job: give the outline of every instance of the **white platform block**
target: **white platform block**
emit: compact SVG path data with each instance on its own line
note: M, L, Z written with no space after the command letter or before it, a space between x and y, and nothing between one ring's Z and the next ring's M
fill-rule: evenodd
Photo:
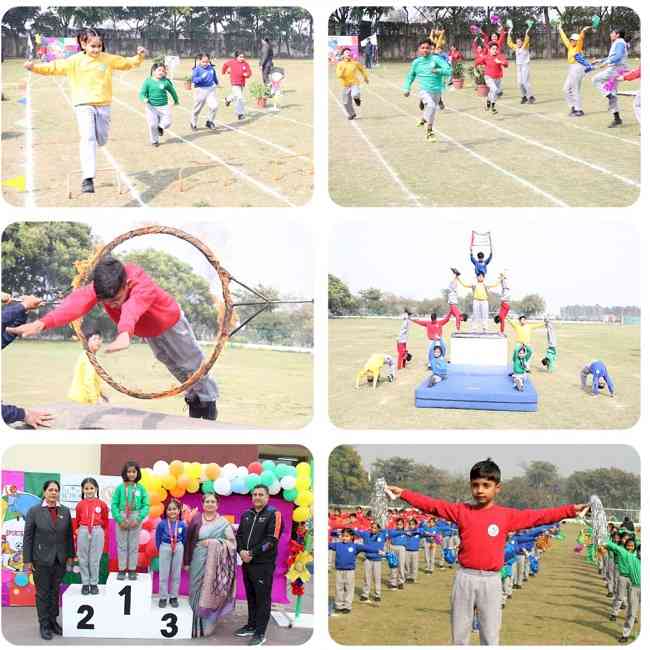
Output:
M494 333L480 334L463 333L459 335L455 334L451 337L450 361L454 364L465 364L479 366L508 366L508 343L507 338Z
M178 608L159 608L157 599L152 596L151 574L138 574L138 581L115 581L115 574L110 574L108 584L100 586L100 594L83 596L81 592L81 585L72 585L64 592L62 614L64 637L146 639L190 639L192 627L192 611L186 598L180 597Z

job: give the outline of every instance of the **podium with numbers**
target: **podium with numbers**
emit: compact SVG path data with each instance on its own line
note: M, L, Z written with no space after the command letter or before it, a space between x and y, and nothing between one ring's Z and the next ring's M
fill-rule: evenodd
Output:
M179 598L179 608L173 608L168 605L165 609L158 606L158 598L153 596L152 575L139 573L136 581L117 581L117 573L110 573L107 583L99 586L99 595L81 595L81 584L70 585L63 595L62 619L64 637L100 638L159 639L191 639L192 623L192 611L186 598Z

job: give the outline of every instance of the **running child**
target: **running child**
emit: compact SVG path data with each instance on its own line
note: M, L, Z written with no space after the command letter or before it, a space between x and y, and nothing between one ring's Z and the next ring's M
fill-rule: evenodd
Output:
M164 134L164 130L170 127L172 123L171 112L168 102L168 94L172 97L175 106L179 104L178 96L171 80L167 78L167 69L164 63L156 63L152 66L150 77L145 80L140 90L139 97L145 104L146 117L149 128L150 143L155 147L159 147L159 139Z
M606 385L612 398L614 395L614 384L605 365L602 361L597 360L590 363L583 368L580 375L581 385L582 389L586 391L586 386L587 378L590 374L593 375L592 384L592 397L598 396L599 390L604 389Z
M128 579L132 581L137 580L137 564L140 529L149 512L149 499L147 491L139 482L141 478L141 470L139 464L134 461L128 461L124 464L121 474L123 482L114 490L111 507L111 514L117 525L116 531L118 551L118 571L117 580L126 580L128 570Z
M550 372L554 371L556 366L557 352L557 339L553 323L546 319L545 322L547 337L547 348L545 353L545 357L541 360L542 365Z
M489 51L492 46L496 45L498 53L503 53L504 47L506 40L506 32L503 25L499 25L497 32L493 32L488 36L487 32L481 29L480 34L482 39L483 51L485 52Z
M136 55L128 58L106 53L102 36L95 29L83 29L76 38L81 52L67 58L56 59L48 63L29 61L25 62L24 67L31 72L44 75L68 76L70 88L70 102L73 106L80 136L80 155L82 180L81 193L94 193L94 179L96 175L96 158L97 148L107 144L111 122L112 76L114 70L127 70L140 66L144 59L145 51L144 47L138 47Z
M486 110L491 110L492 114L496 114L496 100L502 93L503 69L509 66L507 59L500 52L497 43L491 43L487 53L478 58L477 63L485 66L485 80L489 90L486 105Z
M501 473L497 464L488 459L477 463L470 470L470 486L474 503L451 503L430 497L396 486L388 486L387 490L423 512L442 517L458 524L461 540L459 558L460 567L454 579L451 607L452 641L453 645L468 645L476 607L480 625L479 632L481 645L498 645L501 622L501 606L502 602L500 571L503 565L506 536L510 532L574 517L588 508L588 504L575 504L540 510L519 510L498 505L495 500L501 489Z
M482 332L487 332L487 325L489 314L489 298L488 293L489 289L495 288L498 284L489 285L485 283L485 277L483 273L478 273L476 277L476 283L472 284L465 284L459 277L459 283L464 287L472 290L473 294L473 305L472 322L474 327L480 327Z
M452 277L447 289L447 300L449 307L448 317L453 316L456 322L456 331L459 332L461 328L461 323L467 320L467 314L461 313L458 307L458 282L461 274L458 270L452 267L451 269Z
M222 75L229 74L231 82L231 92L225 99L225 104L227 107L233 102L235 102L235 110L238 120L245 119L244 89L247 80L253 75L250 66L242 52L235 50L233 58L225 62L222 67Z
M446 357L446 346L443 337L443 328L449 321L451 317L451 312L446 315L442 320L438 320L436 312L430 314L430 320L412 319L412 322L425 328L427 337L431 343L430 344L428 352L428 357L431 357L433 352L433 348L437 345L441 347L443 357Z
M101 379L92 364L91 364L85 351L82 351L79 355L74 369L72 382L67 395L68 399L84 404L95 404L101 399L108 403L108 398L101 390ZM97 332L92 332L87 338L87 346L89 351L96 354L100 348L102 343L101 335Z
M534 103L535 101L530 82L530 38L529 34L531 27L530 25L524 34L524 38L518 37L514 43L511 34L513 30L509 30L507 36L507 44L510 49L514 51L515 55L517 84L521 92L521 104Z
M342 103L349 120L353 120L357 117L354 105L361 107L361 98L359 84L362 78L368 85L369 79L366 68L358 61L353 59L350 48L344 48L342 51L342 59L337 63L335 73L341 84L342 88Z
M608 99L608 110L614 117L608 128L618 128L623 123L620 117L617 91L618 87L618 78L628 71L627 62L629 51L628 45L625 40L625 31L619 28L614 28L610 33L611 46L607 57L600 61L591 63L605 69L593 77L592 82L597 89Z
M99 571L102 554L108 551L109 514L107 504L99 498L99 486L95 478L89 477L82 480L81 485L81 499L76 506L73 524L76 535L76 548L82 587L81 591L82 595L99 595Z
M426 140L430 142L437 141L433 132L433 127L436 112L439 106L446 83L446 78L451 75L451 65L440 56L432 53L432 47L430 39L425 39L418 45L418 56L412 63L403 85L402 89L405 97L409 97L412 84L417 79L420 88L419 95L423 108L422 116L419 123L420 126L427 125Z
M71 292L57 307L42 318L6 331L22 336L35 336L44 331L63 327L89 313L97 304L101 304L109 317L116 323L118 334L115 340L106 347L106 353L112 353L128 349L133 335L144 338L158 360L182 383L203 364L203 355L190 325L177 302L150 278L141 267L131 263L123 264L108 254L98 261L94 269L92 282ZM189 407L189 417L215 420L217 416L216 400L218 396L217 383L206 375L187 390L185 400Z
M410 323L411 312L405 307L402 316L402 320L397 340L397 370L405 369L407 363L412 358L407 348L408 334Z
M199 56L198 66L195 58L195 64L192 70L192 85L194 89L194 102L190 124L191 130L197 130L197 124L199 115L206 104L208 108L208 114L205 126L212 130L216 129L215 121L218 108L218 101L217 90L219 83L216 70L211 62L209 54L205 53Z
M178 598L185 541L186 537L186 525L180 518L182 511L182 504L176 499L172 498L167 505L161 519L156 528L155 537L155 543L159 553L159 608L166 608L168 599L171 606L176 609L179 605Z
M585 66L576 60L576 55L582 55L584 50L584 44L586 32L590 30L592 26L587 26L582 29L580 33L574 33L569 37L564 33L561 21L558 27L560 37L567 50L567 61L569 65L568 73L563 88L566 101L570 109L569 117L580 117L585 116L582 107L581 87L586 71Z

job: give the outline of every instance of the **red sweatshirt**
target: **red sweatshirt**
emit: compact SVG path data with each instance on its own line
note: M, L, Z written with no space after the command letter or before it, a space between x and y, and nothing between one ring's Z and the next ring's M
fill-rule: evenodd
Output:
M117 325L118 333L126 332L141 337L154 337L161 334L177 323L180 317L180 308L176 301L153 281L142 268L128 262L125 266L128 290L125 302L118 309L103 305L107 314ZM47 330L62 327L90 312L99 303L92 283L73 291L58 307L44 316L42 320Z
M485 75L495 79L503 78L503 68L508 66L509 64L505 56L498 52L495 57L488 53L477 57L475 61L476 65L485 65Z
M462 503L453 503L431 498L409 490L403 490L401 498L419 509L457 524L460 535L459 563L465 568L487 571L498 571L503 567L505 542L508 533L545 524L551 524L576 515L574 504L554 508L535 510L521 510L495 505L489 508L478 508L470 504Z
M246 60L241 62L236 59L230 59L223 64L222 71L224 75L229 72L231 80L231 85L244 87L247 79L251 77L252 75L251 69L249 64Z
M75 518L73 521L73 528L75 535L75 545L76 543L76 535L79 528L83 526L90 527L100 526L104 531L104 552L108 552L109 538L109 518L108 507L106 503L100 499L95 498L93 499L82 499L77 505L75 509Z
M435 321L427 320L412 319L413 322L426 328L426 332L429 340L437 340L442 337L443 327L448 323L451 314L449 312L443 319L439 319Z
M640 78L641 73L640 68L640 66L630 71L624 75L623 76L624 80L629 81L631 81Z
M489 49L489 44L496 42L498 50L498 53L502 53L504 45L506 41L506 31L502 30L499 34L496 41L492 41L486 32L481 31L481 35L483 42L484 49Z

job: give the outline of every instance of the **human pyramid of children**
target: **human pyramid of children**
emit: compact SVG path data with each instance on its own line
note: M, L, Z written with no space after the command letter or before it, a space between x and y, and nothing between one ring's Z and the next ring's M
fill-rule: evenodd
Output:
M568 71L563 90L571 118L584 117L581 88L585 76L594 70L600 70L592 78L594 87L608 101L608 110L613 118L608 128L620 127L623 123L618 102L618 84L622 81L631 81L640 77L640 68L628 70L629 45L625 40L625 30L613 27L610 33L611 47L606 57L589 61L584 55L586 34L600 27L600 18L594 15L592 24L566 36L561 20L557 21L559 34L567 52ZM505 45L514 53L517 87L521 94L521 104L534 104L536 100L532 88L530 61L531 30L535 24L535 20L527 20L527 28L522 36L518 36L513 40L513 22L507 19L504 26L501 16L491 15L491 34L476 25L469 25L473 37L471 48L474 59L471 71L475 83L488 86L485 110L497 115L497 99L503 95L504 70L510 66L505 51ZM453 66L464 59L459 49L452 45L447 52L445 29L432 29L430 35L418 44L417 56L412 62L402 87L404 96L409 97L413 83L417 80L419 87L419 108L422 114L417 126L426 126L426 141L436 142L434 127L436 114L445 108L443 94L452 83ZM343 51L344 63L337 65L337 75L343 86L344 102L349 120L356 117L349 96L360 106L359 73L368 84L368 73L361 63L351 60L350 49ZM636 119L640 122L640 91L635 95L634 110ZM346 104L346 90L349 98Z
M26 61L23 67L33 73L44 75L67 76L70 86L70 101L73 107L79 130L82 181L81 193L94 193L97 148L107 144L111 122L112 84L113 71L126 71L143 65L146 53L144 47L138 47L136 56L126 57L106 53L102 34L95 28L82 29L77 36L79 53L69 57L48 62ZM139 91L139 100L144 103L150 144L159 148L160 139L173 123L169 100L170 96L175 106L179 104L179 98L164 61L155 60ZM194 91L194 100L189 127L193 131L197 131L200 112L207 106L206 128L217 131L215 122L219 102L218 97L219 77L208 53L202 53L195 57L190 83ZM226 108L233 104L238 122L247 119L244 90L247 82L252 76L252 69L243 52L235 50L232 57L223 63L220 74L230 76L231 91L224 99ZM281 83L285 73L281 68L274 68L272 62L273 52L268 39L263 39L260 66L268 97L281 97Z
M330 514L330 564L335 566L335 612L350 614L353 603L357 554L364 554L364 579L360 597L361 602L381 603L383 562L387 560L389 590L402 590L418 581L420 549L424 549L427 574L432 575L436 567L456 568L451 597L451 635L453 645L468 645L472 629L479 631L481 645L498 645L503 609L516 590L523 589L530 577L538 574L543 556L551 546L554 538L561 537L560 524L563 520L586 515L589 504L573 504L538 510L519 510L498 505L495 500L501 489L501 472L497 464L489 458L473 465L469 477L472 502L454 503L432 498L398 486L389 486L385 489L391 498L400 498L412 507L406 510L392 510L384 526L372 518L372 512L365 513L359 508L355 514L344 515L339 511ZM436 554L439 546L442 560L436 564Z

